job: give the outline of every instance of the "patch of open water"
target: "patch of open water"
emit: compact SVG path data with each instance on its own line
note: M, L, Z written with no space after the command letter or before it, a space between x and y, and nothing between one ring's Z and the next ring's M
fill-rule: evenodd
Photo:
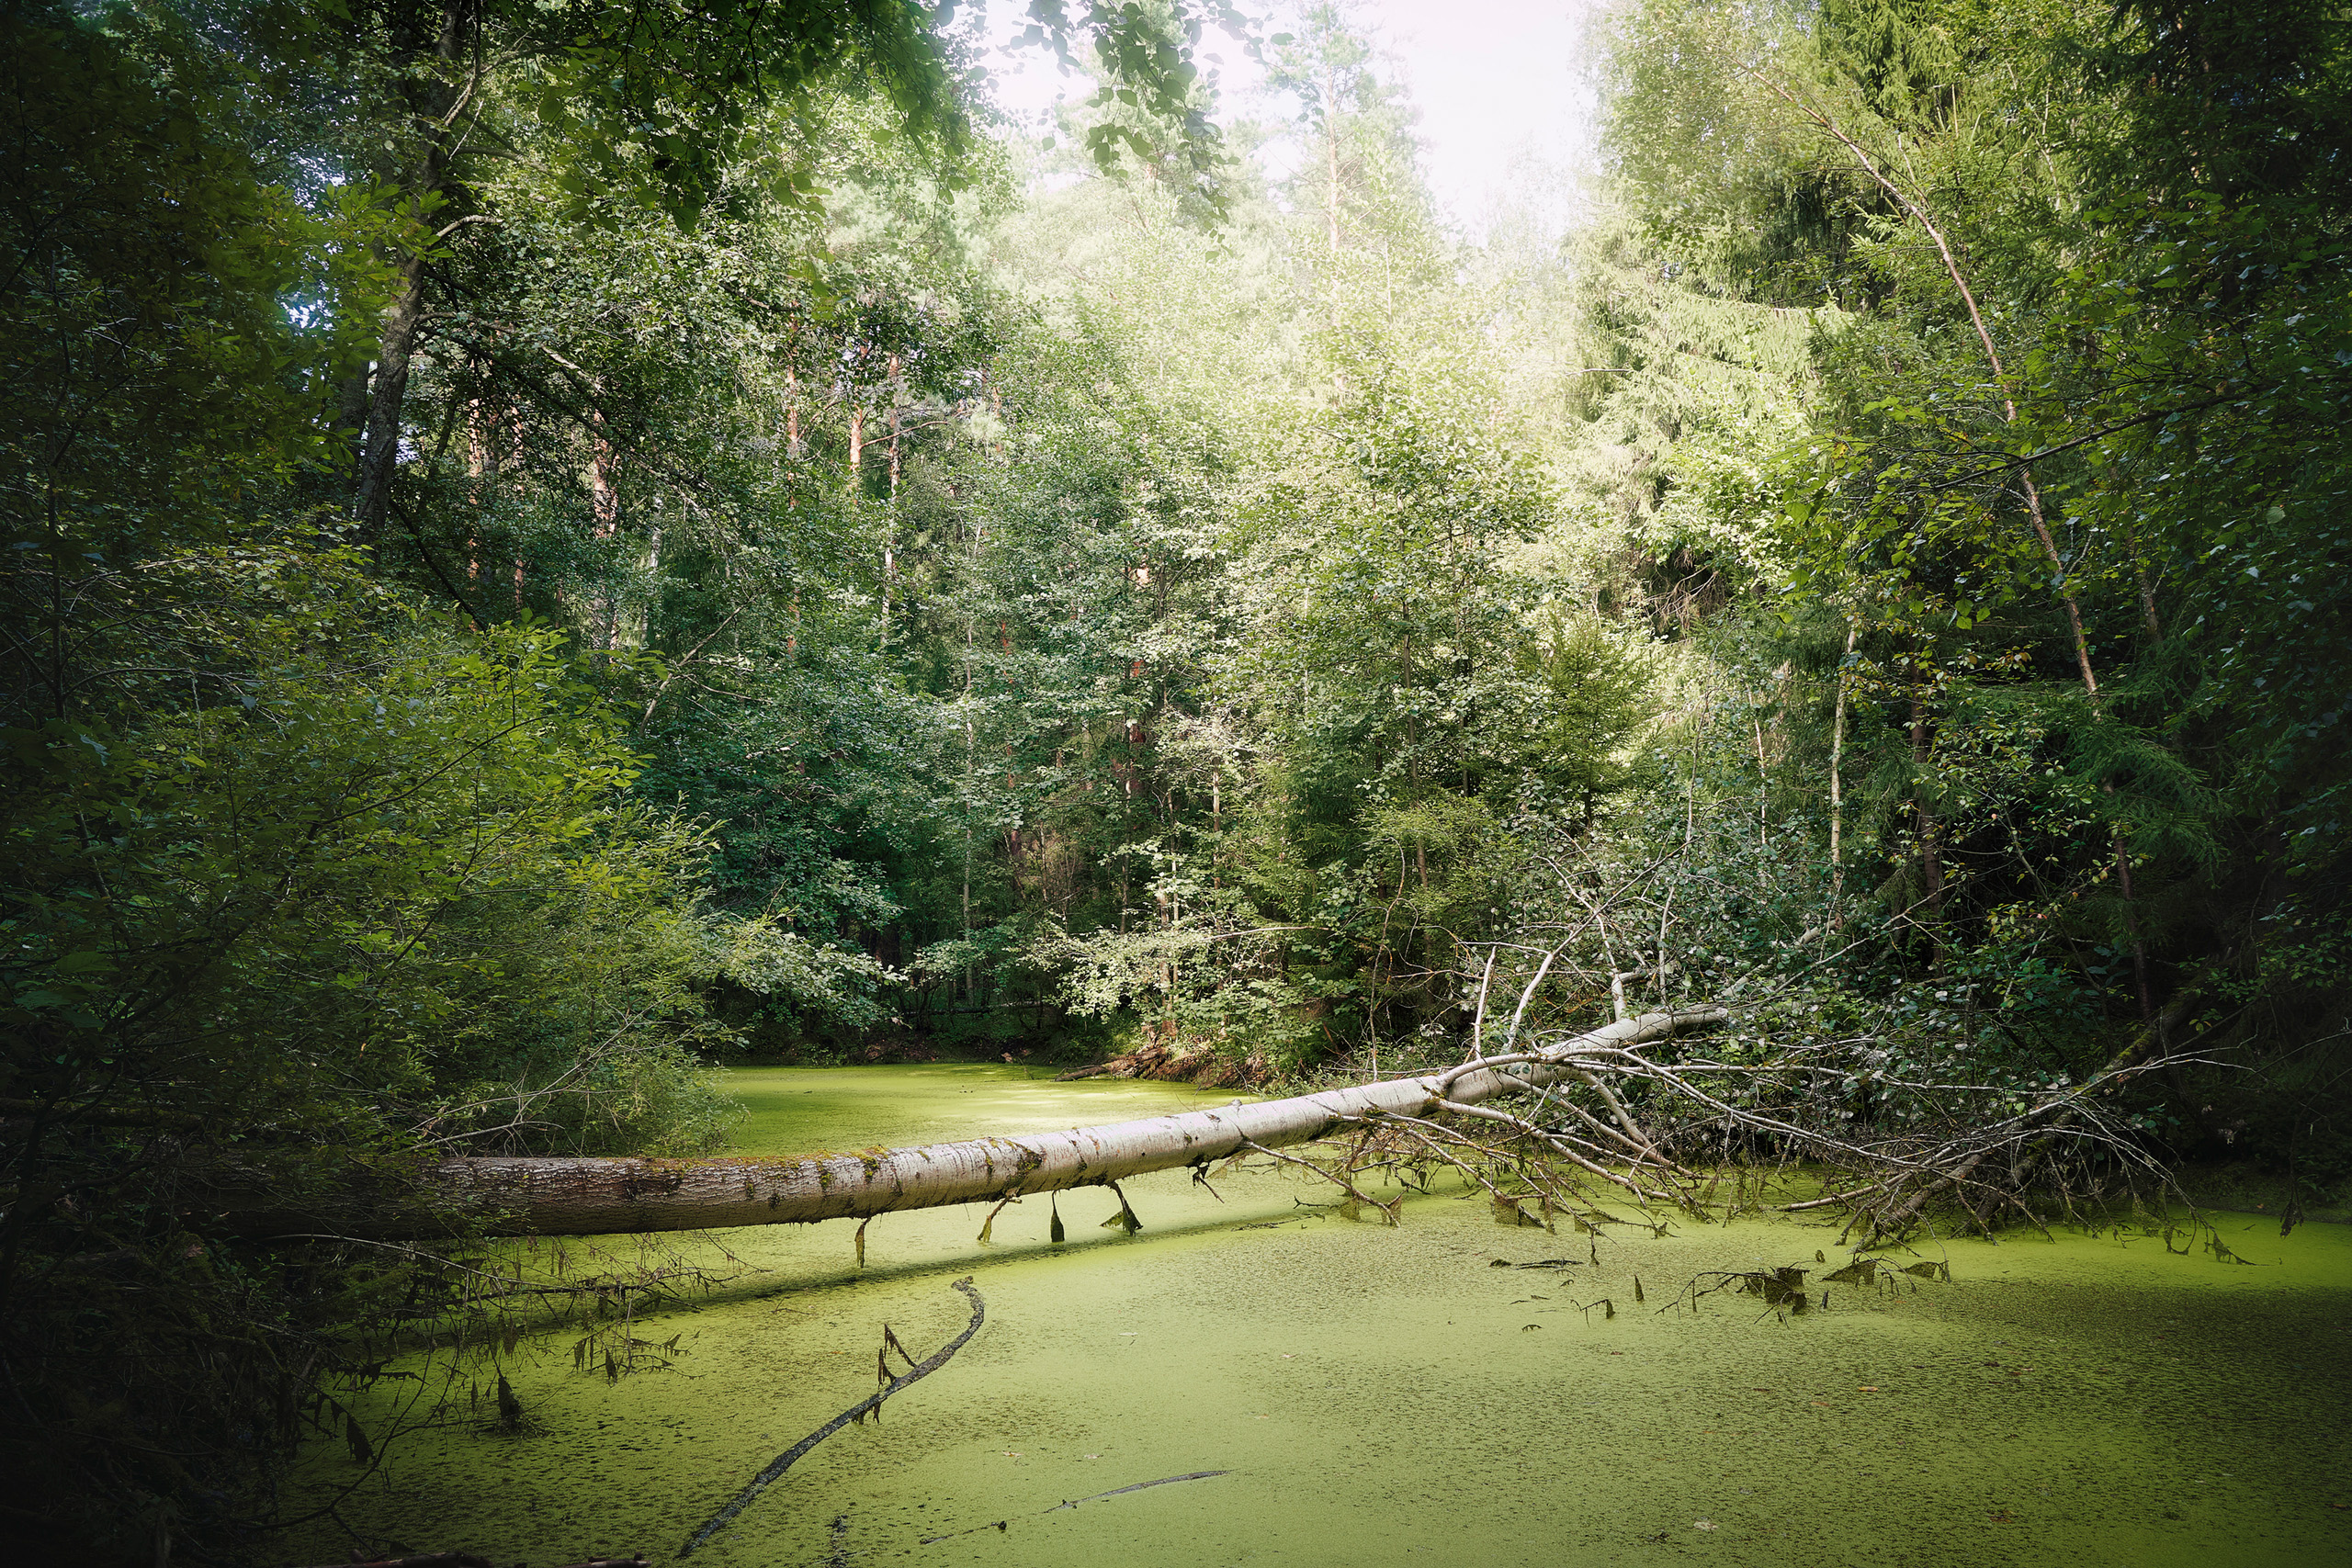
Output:
M1145 1230L1101 1229L1118 1203L1105 1190L1061 1195L1069 1245L1048 1247L1046 1199L1007 1208L978 1247L982 1206L876 1218L857 1271L847 1223L726 1232L725 1245L755 1273L639 1331L684 1348L673 1369L613 1381L571 1366L572 1332L525 1342L505 1368L534 1429L515 1438L462 1424L405 1437L341 1514L369 1539L543 1565L639 1550L662 1563L770 1459L870 1392L882 1324L922 1357L964 1327L969 1304L947 1283L968 1273L988 1301L988 1325L948 1366L814 1450L690 1562L720 1568L829 1563L1127 1568L1726 1564L2293 1564L2352 1563L2352 1228L2214 1216L2245 1267L2175 1254L2133 1230L1951 1243L1951 1283L1902 1279L1892 1291L1832 1287L1828 1309L1785 1319L1749 1296L1713 1296L1695 1311L1658 1310L1701 1271L1843 1263L1833 1227L1782 1219L1577 1235L1498 1226L1483 1200L1413 1198L1397 1229L1302 1209L1327 1192L1280 1175L1227 1178L1213 1196L1177 1170L1125 1183ZM745 1070L734 1081L752 1110L737 1146L781 1154L1034 1131L1145 1116L1231 1098L1179 1085L1034 1080L1012 1066ZM340 1445L319 1444L299 1479L311 1495L354 1472ZM349 1539L311 1528L280 1550L287 1562L344 1557ZM1055 1506L1199 1471L1222 1474ZM1562 1258L1584 1259L1553 1270L1494 1267Z

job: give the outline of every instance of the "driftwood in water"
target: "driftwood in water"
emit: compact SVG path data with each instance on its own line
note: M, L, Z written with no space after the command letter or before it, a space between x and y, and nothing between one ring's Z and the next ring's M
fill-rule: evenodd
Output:
M1136 1483L1074 1499L1065 1500L1049 1507L1032 1511L1035 1517L1072 1509L1087 1503L1107 1500L1164 1486L1221 1477L1232 1473L1231 1470L1211 1470L1185 1473ZM1006 1518L936 1536L921 1538L918 1544L926 1546L991 1529L1003 1533L1008 1529L1011 1519Z
M986 1315L984 1301L968 1275L950 1283L970 1300L973 1311L967 1328L921 1363L911 1363L907 1372L890 1381L866 1399L848 1408L772 1461L726 1505L691 1536L680 1549L679 1557L688 1556L727 1526L797 1461L842 1427L873 1414L877 1417L885 1400L943 1367L983 1325ZM893 1336L887 1343L897 1344Z
M1719 1007L1700 1007L1625 1019L1578 1036L1454 1069L1285 1099L1054 1133L802 1157L722 1156L698 1159L537 1157L456 1159L427 1168L420 1176L435 1206L457 1211L489 1235L596 1235L816 1222L1032 1195L1109 1183L1150 1171L1207 1165L1239 1153L1306 1143L1369 1117L1424 1117L1502 1095L1645 1069L1632 1048L1722 1024L1728 1015ZM363 1222L279 1211L258 1202L222 1206L227 1224L247 1235L286 1235L330 1229L345 1234L413 1235L424 1225L396 1221L390 1208Z

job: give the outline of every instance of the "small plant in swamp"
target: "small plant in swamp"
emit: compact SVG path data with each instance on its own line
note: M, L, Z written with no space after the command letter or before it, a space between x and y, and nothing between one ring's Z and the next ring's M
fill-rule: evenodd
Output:
M530 1438L544 1429L508 1376L516 1367L561 1357L569 1326L582 1331L568 1344L572 1371L606 1379L666 1370L689 1351L681 1330L657 1341L641 1331L647 1312L678 1306L732 1277L690 1260L678 1249L637 1237L633 1246L520 1244L493 1255L450 1256L420 1247L392 1247L398 1261L378 1267L381 1292L375 1311L335 1325L325 1359L311 1368L295 1427L285 1435L342 1441L356 1471L331 1487L332 1497L308 1505L312 1512L332 1512L414 1434L458 1425L496 1437Z

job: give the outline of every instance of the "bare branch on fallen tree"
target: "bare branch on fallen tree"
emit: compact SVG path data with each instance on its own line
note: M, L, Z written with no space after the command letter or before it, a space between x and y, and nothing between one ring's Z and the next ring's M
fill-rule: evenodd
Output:
M1269 1149L1315 1141L1367 1117L1430 1113L1445 1101L1472 1105L1503 1094L1537 1090L1646 1062L1635 1047L1719 1026L1728 1019L1723 1009L1702 1005L1622 1021L1516 1056L1508 1068L1482 1065L1293 1097L1057 1133L793 1158L727 1156L695 1159L552 1157L455 1159L426 1166L414 1178L423 1204L385 1204L322 1224L313 1213L278 1207L266 1193L215 1192L210 1203L222 1227L256 1236L334 1230L352 1235L428 1234L452 1215L487 1235L596 1235L819 1222L1101 1186L1149 1171L1205 1166L1257 1145Z

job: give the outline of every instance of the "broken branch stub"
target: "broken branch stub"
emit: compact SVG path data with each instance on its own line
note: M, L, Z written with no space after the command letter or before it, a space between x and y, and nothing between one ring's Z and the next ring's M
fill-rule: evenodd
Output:
M1472 1066L1251 1104L1240 1104L1064 1132L794 1158L722 1156L698 1159L556 1157L468 1158L445 1161L421 1173L430 1196L487 1234L593 1235L819 1222L1098 1186L1150 1171L1205 1165L1243 1151L1306 1143L1363 1119L1393 1114L1419 1116L1505 1094L1626 1069L1628 1048L1718 1026L1728 1017L1719 1006L1644 1014L1508 1058L1509 1067ZM262 1212L228 1217L249 1235L310 1229L306 1216ZM390 1218L377 1234L395 1233Z

